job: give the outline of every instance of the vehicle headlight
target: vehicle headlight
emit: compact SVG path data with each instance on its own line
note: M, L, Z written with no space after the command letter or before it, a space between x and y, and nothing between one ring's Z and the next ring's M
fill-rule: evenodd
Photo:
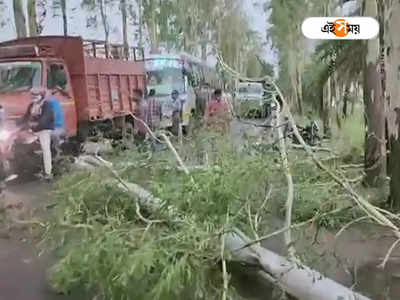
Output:
M5 130L0 130L0 141L4 141L8 139L10 137L11 133L9 131Z

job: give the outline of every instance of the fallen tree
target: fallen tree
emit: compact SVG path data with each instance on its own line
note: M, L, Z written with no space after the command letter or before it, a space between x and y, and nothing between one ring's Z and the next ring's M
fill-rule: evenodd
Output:
M238 229L234 229L224 235L224 244L225 248L230 254L232 259L246 265L259 268L261 275L280 287L284 291L300 300L331 300L344 299L367 300L370 298L365 297L338 283L324 276L320 273L302 264L298 261L291 261L275 253L255 244L248 244L252 241L247 237ZM131 194L134 198L138 200L137 205L151 211L158 210L166 206L166 203L138 185L124 181L105 161L99 158L99 166L104 166L110 171L118 182L118 187L125 192ZM168 206L169 215L176 221L179 221L178 211L174 207ZM173 154L177 155L177 151Z

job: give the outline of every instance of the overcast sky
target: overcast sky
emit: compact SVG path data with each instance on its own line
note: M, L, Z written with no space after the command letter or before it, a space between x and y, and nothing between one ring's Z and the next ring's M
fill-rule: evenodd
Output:
M68 30L70 35L80 35L85 38L104 40L104 34L101 23L100 17L97 11L88 12L80 7L81 0L67 0L67 6L69 22L69 26ZM277 61L277 56L271 49L270 45L267 41L266 30L270 26L267 22L268 17L263 9L263 3L269 0L243 0L243 8L249 17L249 21L254 30L258 31L265 45L263 51L263 57L269 62L276 65ZM12 0L0 0L0 41L8 40L15 38L15 27L13 19ZM63 27L60 8L51 6L54 1L48 1L47 14L43 24L44 26L43 35L58 35L62 34ZM121 14L116 4L114 7L108 9L107 15L110 16L111 42L121 42L122 38L121 27ZM128 33L131 45L137 45L138 40L136 34L138 28L131 24ZM354 5L355 1L345 4L343 13L347 13ZM97 26L87 23L87 16L97 18ZM342 14L338 10L337 15ZM21 0L26 3L27 0Z
M99 17L97 11L87 12L80 7L81 0L68 0L67 5L69 22L69 26L68 30L70 35L80 35L84 38L97 39L104 40L104 35ZM264 42L266 42L267 17L264 12L262 4L265 0L243 0L245 9L249 16L250 23L254 29L258 31ZM0 41L8 40L15 38L15 26L13 20L12 0L0 0ZM50 6L53 1L48 1L47 14L43 24L44 26L43 35L58 35L62 34L62 22L61 13L59 8ZM112 42L121 42L122 36L120 28L121 16L117 5L107 12L108 16L113 16L110 20L112 33L111 38ZM130 26L129 29L130 42L133 46L138 42L135 38L135 26ZM97 15L98 28L87 23L87 16L95 17ZM264 57L272 62L274 60L269 47L265 47Z

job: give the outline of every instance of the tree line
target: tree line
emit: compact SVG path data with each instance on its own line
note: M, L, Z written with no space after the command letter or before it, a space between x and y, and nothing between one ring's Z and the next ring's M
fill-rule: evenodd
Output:
M287 94L291 104L300 114L304 113L304 104L311 105L319 112L322 120L325 134L329 136L334 116L340 128L341 120L348 117L350 105L354 106L358 93L362 92L363 96L365 123L365 145L364 152L366 183L378 187L388 175L391 179L390 205L400 208L400 148L399 132L400 102L399 70L400 60L400 36L395 33L400 24L400 5L399 1L373 0L355 0L354 10L349 15L361 15L375 18L380 24L380 33L377 38L365 41L340 41L334 40L320 42L311 49L301 31L301 24L306 17L315 16L333 16L348 0L271 0L264 10L270 11L269 23L273 24L268 34L279 54L280 68L279 81ZM350 98L350 91L356 92L356 97Z
M137 46L148 45L152 52L156 52L162 47L175 52L183 51L206 59L209 55L216 55L216 49L220 49L226 62L233 66L248 76L259 76L267 71L270 75L273 71L273 67L261 58L263 49L262 40L258 33L251 28L248 17L243 10L243 3L239 0L133 0L80 0L80 7L87 12L95 13L101 21L99 27L103 30L106 43L110 43L110 8L118 8L121 14L121 22L119 28L122 34L125 51L129 49L129 40L128 27L134 25L137 30ZM17 38L42 35L44 18L50 5L61 12L63 23L63 33L66 37L69 33L69 14L73 14L69 8L69 2L65 0L13 0L12 7Z

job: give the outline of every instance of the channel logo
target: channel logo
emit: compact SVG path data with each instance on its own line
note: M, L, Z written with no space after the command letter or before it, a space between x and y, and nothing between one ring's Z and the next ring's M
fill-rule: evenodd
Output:
M302 25L302 32L305 37L311 39L324 40L335 39L358 40L374 39L379 33L379 23L374 18L368 17L351 17L347 18L343 17L313 17L305 19Z

